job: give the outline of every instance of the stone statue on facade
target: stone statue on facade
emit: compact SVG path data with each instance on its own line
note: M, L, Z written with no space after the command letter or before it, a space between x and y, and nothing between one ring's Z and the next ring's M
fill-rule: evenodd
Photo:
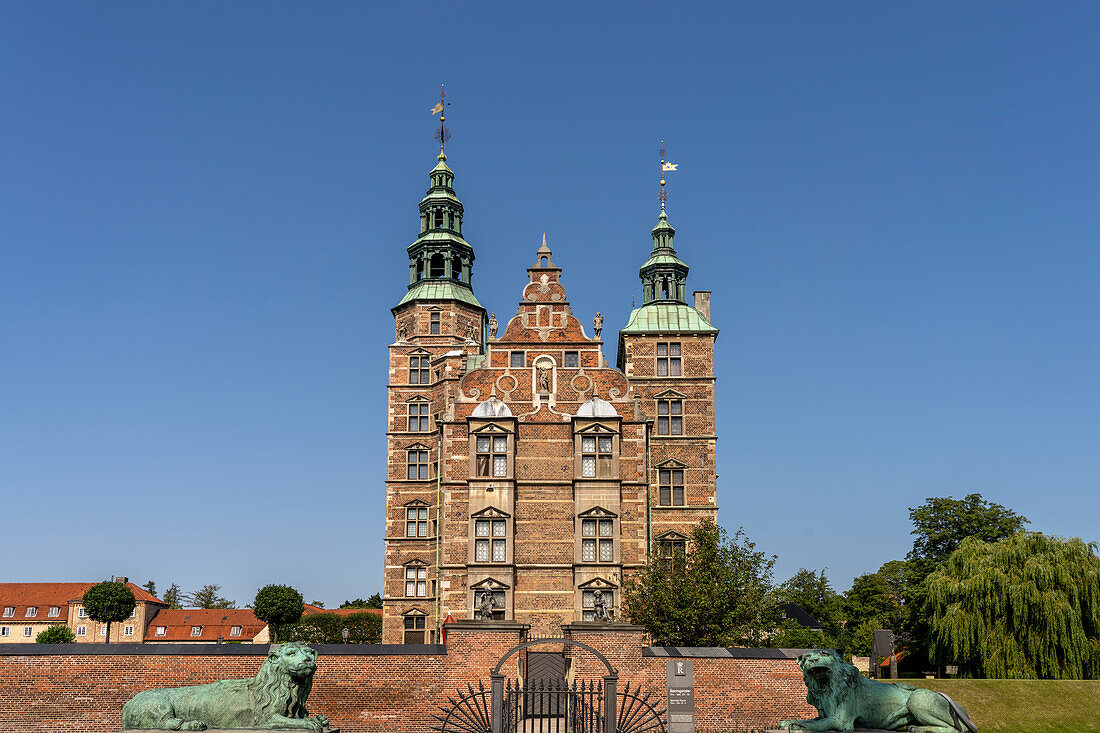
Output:
M614 619L613 617L614 611L608 605L601 591L597 589L593 594L593 615L595 621L605 623L612 623Z
M492 313L488 322L489 330L489 338L495 339L497 334L498 326L498 322L495 313Z
M549 393L551 386L551 370L547 367L543 367L539 366L537 370L537 374L538 388L540 393Z
M406 342L408 338L408 328L406 324L403 323L398 326L398 342Z
M480 596L478 607L478 612L480 620L492 620L494 617L494 610L496 607L496 603L492 593L493 592L485 591Z
M820 713L815 719L783 721L777 726L781 729L818 731L853 731L856 727L869 729L921 731L925 733L977 733L977 728L963 708L942 693L901 683L884 683L864 678L852 664L844 662L837 651L830 649L810 650L797 658L807 689L807 700Z
M221 729L275 729L326 730L330 723L324 715L309 715L305 706L316 669L317 653L302 641L272 645L257 675L251 679L224 680L198 686L148 690L139 693L123 705L121 715L124 729L148 729L200 731L210 728Z
M603 318L600 312L597 313L593 320L594 333L596 338L600 338L602 333Z
M468 342L477 342L478 329L477 328L473 321L466 322L465 337Z

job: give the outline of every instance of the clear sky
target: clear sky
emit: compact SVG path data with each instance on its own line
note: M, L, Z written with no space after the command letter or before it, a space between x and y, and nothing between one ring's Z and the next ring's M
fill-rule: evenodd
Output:
M692 289L712 289L718 377L720 522L778 556L777 581L803 567L827 569L838 589L910 549L908 510L928 497L978 492L1031 518L1033 529L1097 541L1100 512L1100 252L1100 8L1094 3L872 3L344 3L1 3L0 15L0 580L83 580L118 575L191 589L213 582L243 605L262 584L283 581L329 604L381 590L386 347L394 335L390 311L408 284L405 248L417 234L417 208L436 154L430 109L446 80L456 189L466 208L464 232L476 251L474 286L483 305L499 314L512 311L544 230L581 320L602 311L611 361L655 224L658 140L681 169L670 177L669 213Z

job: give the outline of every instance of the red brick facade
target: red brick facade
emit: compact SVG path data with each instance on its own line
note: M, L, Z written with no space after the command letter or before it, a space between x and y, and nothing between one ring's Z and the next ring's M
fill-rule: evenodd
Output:
M108 648L118 653L89 654L88 647L68 647L59 655L37 646L19 648L8 644L0 648L0 731L118 731L122 704L141 690L207 683L218 679L252 677L262 663L265 646L240 645L225 655L226 647L189 647L190 653L164 653L151 646L121 645ZM323 713L345 733L426 733L439 706L468 683L489 682L489 673L498 660L519 642L524 630L516 624L499 624L495 631L450 628L446 646L414 647L320 647L319 665L307 705L311 713ZM695 656L696 730L700 733L759 730L785 718L812 717L814 710L804 703L805 688L793 658L754 659ZM602 652L619 672L620 688L627 682L655 692L665 702L665 649L646 649L638 631L607 634L567 627L566 634ZM568 648L574 680L598 680L606 673L596 657L581 649ZM501 670L507 677L515 677L523 654L515 654ZM693 654L726 650L687 650Z
M483 313L468 300L413 298L395 308L397 342L390 346L383 642L390 643L434 642L444 621L479 618L484 593L495 599L494 617L531 625L534 634L559 636L561 625L591 619L596 589L617 609L624 575L646 563L655 540L683 541L700 518L717 516L713 353L715 334L631 334L620 337L619 369L608 363L602 338L589 334L571 310L558 268L544 242L531 268L515 315L483 333ZM676 357L657 356L672 347Z

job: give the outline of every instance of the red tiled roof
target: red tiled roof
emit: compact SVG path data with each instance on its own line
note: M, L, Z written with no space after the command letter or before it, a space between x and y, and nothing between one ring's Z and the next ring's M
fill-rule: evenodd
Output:
M251 609L160 609L146 628L144 640L148 642L190 641L195 642L216 642L220 635L224 641L251 641L268 625L256 617ZM230 632L233 626L241 627L241 634L233 637ZM201 633L196 636L192 635L192 627L201 627ZM158 635L157 631L162 626L165 630L164 634Z
M26 608L34 607L38 608L37 616L31 617L34 621L49 621L48 611L49 607L61 607L61 616L51 619L64 623L68 616L67 606L70 601L80 601L84 593L97 582L34 582L30 583L0 583L0 608L16 607L15 616L8 619L26 620ZM128 581L127 585L134 594L137 601L164 605L164 603L140 587Z

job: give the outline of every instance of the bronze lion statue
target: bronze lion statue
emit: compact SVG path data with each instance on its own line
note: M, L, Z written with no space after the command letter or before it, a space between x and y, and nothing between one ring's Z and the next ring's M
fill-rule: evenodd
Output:
M317 653L302 642L272 645L256 677L242 680L223 680L203 685L141 692L123 705L122 712L123 727L130 729L158 729L200 731L210 728L233 729L263 728L276 729L322 730L328 727L328 719L322 715L309 716L305 704L316 668Z
M902 683L884 683L864 678L853 665L845 662L834 649L808 651L797 658L807 689L807 702L818 710L818 717L810 720L790 720L779 723L781 729L817 731L851 731L857 728L879 729L891 731L906 730L918 733L976 733L977 729L964 709L944 694Z

